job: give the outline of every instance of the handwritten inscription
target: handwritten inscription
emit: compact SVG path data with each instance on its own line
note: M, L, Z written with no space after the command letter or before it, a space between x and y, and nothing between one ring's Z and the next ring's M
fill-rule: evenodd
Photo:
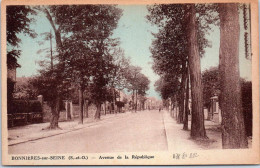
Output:
M185 153L174 153L173 155L173 159L176 159L177 160L191 158L189 159L195 158L199 156L197 153L187 153L183 152Z

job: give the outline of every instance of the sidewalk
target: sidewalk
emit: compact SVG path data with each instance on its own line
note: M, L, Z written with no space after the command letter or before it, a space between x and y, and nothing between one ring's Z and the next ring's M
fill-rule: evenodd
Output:
M50 125L48 124L50 123L43 123L27 125L23 126L15 127L8 129L8 146L10 146L35 140L49 137L57 135L63 134L77 130L92 126L103 123L111 118L120 118L130 114L132 112L127 112L123 113L102 115L101 120L97 121L92 118L84 118L84 123L82 124L78 124L78 118L76 118L70 121L59 122L59 125L61 129L53 130L42 130Z
M205 126L207 135L209 139L205 140L192 140L190 137L190 129L191 123L189 120L189 131L187 131L183 130L183 124L177 124L176 120L170 116L170 113L166 111L163 111L163 115L166 133L168 145L168 150L171 151L199 150L204 149L222 149L221 142L221 133L218 129L219 124L217 124L211 121L205 121Z

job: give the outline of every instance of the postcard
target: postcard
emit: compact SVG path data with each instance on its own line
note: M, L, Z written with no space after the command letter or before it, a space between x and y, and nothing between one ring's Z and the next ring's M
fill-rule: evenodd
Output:
M1 5L2 105L2 165L200 165L259 164L259 63L258 0L231 0L225 1L207 0L153 0L149 1L103 0L98 1L88 0L71 1L67 0L40 1L34 0L3 0Z

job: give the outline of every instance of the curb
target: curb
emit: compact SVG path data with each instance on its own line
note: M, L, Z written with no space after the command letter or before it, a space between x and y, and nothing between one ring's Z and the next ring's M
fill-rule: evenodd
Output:
M165 111L162 111L163 122L164 128L164 132L166 139L167 146L167 150L169 150L169 138L167 134L167 131L165 122L165 118L164 114L165 116Z
M164 111L163 114L163 121L165 130L165 134L167 142L167 147L168 151L173 148L170 142L168 130L167 123L165 121L166 116L165 118L165 116L167 112L168 111Z

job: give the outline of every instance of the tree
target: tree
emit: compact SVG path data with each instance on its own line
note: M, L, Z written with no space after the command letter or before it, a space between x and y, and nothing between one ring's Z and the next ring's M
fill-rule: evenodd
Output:
M168 96L172 99L178 94L177 99L180 109L177 117L177 121L182 124L183 120L184 106L184 97L185 83L187 76L187 59L188 54L187 41L186 24L184 23L185 19L184 11L184 5L179 5L158 5L152 6L147 9L152 13L148 16L148 20L157 25L161 28L158 34L155 35L156 39L153 42L153 48L151 48L152 56L154 60L153 68L157 74L164 76L170 74L171 78L168 78L168 80L181 80L181 85L177 87L179 91L173 92L175 95Z
M52 49L54 48L52 42L53 44L53 40L52 40L54 36L53 35L51 29L50 32L44 32L39 35L43 37L42 41L38 41L38 44L41 45L45 43L46 42L50 42L50 47L42 48L37 51L37 54L44 54L45 56L46 57L50 59L46 60L39 61L39 65L40 63L43 68L44 64L48 66L45 68L49 68L48 67L52 70L53 70L54 60L55 50ZM49 63L50 65L50 66L48 65Z
M141 73L137 75L137 83L136 98L136 102L138 101L137 100L138 98L140 103L141 107L140 105L140 110L143 109L144 111L144 104L146 100L145 95L146 95L146 91L150 90L149 89L150 80L143 74ZM138 103L136 103L136 106L137 108L137 104Z
M204 53L204 48L210 46L208 41L205 37L206 32L211 28L204 23L212 22L213 23L215 19L211 19L212 13L211 11L215 9L215 5L209 5L181 4L169 5L153 5L148 7L150 14L147 19L161 28L158 34L154 35L157 39L153 42L152 55L155 61L154 70L160 75L167 73L171 73L175 72L175 78L181 78L182 82L182 88L178 99L181 106L180 110L180 114L183 114L184 98L184 91L187 75L181 73L183 72L187 72L186 66L184 66L187 60L189 62L189 66L191 78L191 86L193 91L192 101L193 107L192 112L193 116L192 125L191 136L195 138L200 137L206 137L205 133L202 100L202 88L200 78L200 58ZM180 122L182 118L182 115L180 115ZM197 14L200 17L196 17Z
M171 96L177 93L179 85L180 85L180 83L177 79L173 80L175 78L171 78L170 76L163 76L161 77L155 82L154 87L155 85L155 90L161 94L159 95L163 98L161 99L167 100L165 99L171 98ZM170 79L172 80L167 80Z
M17 61L21 54L21 50L19 50L19 44L21 40L18 36L19 33L22 33L31 37L35 37L36 35L34 31L30 29L30 23L33 22L33 19L29 18L29 16L35 14L35 10L34 12L29 6L11 6L11 5L6 7L6 21L7 49L7 68L10 69L15 69L19 67L21 67L20 66ZM13 95L15 82L11 78L7 78L7 105L8 103L7 110L9 111L12 104Z
M128 90L132 91L132 99L131 103L136 113L137 109L137 104L138 96L139 94L139 100L143 100L141 102L145 103L144 102L144 101L141 97L146 95L146 91L149 90L149 86L150 82L148 78L142 73L141 72L141 68L137 66L134 66L130 65L125 72L125 76L128 85L126 86Z
M37 91L34 86L33 86L31 82L33 78L34 77L19 77L21 78L17 78L16 83L16 89L14 93L14 97L17 99L33 100L34 99L38 96Z
M176 107L175 105L177 101L176 100L176 96L178 93L180 89L180 82L176 76L170 76L173 74L168 74L163 76L162 76L155 82L154 87L155 85L155 90L159 93L163 100L164 104L167 108L168 110L169 106L171 106L171 110L170 112L172 117L174 116L173 113L174 108Z
M190 4L189 7L188 17L189 29L188 34L189 32L189 38L188 42L189 48L189 65L191 81L191 86L192 108L192 114L191 133L191 137L196 138L204 138L206 137L206 133L204 123L203 102L202 89L201 76L201 72L200 67L201 69L200 61L199 48L198 43L196 43L197 39L197 35L196 26L197 28L196 20L195 15L196 17L195 8L195 4Z
M188 116L190 112L189 105L189 97L190 93L189 86L190 85L189 78L189 69L187 66L187 72L188 70L187 75L188 75L187 77L186 86L185 101L185 110L184 115L183 128L184 130L188 130Z
M58 122L59 118L60 108L62 98L64 98L66 91L68 87L68 83L65 66L66 64L66 56L63 52L64 49L62 36L65 36L61 30L62 24L58 23L56 15L56 6L35 6L34 9L39 12L41 12L45 15L51 26L53 30L56 44L56 53L57 53L53 59L55 59L55 65L52 60L50 65L43 62L42 67L44 68L40 71L40 75L35 82L40 86L35 85L38 89L43 95L45 97L47 97L47 100L51 108L51 117L50 124L48 129L55 129L59 128ZM40 81L44 84L42 84L36 81ZM48 91L53 91L49 94Z
M48 128L49 129L55 129L59 128L59 127L58 123L60 110L62 97L64 96L64 79L65 77L64 72L65 59L63 54L62 53L62 38L61 31L59 27L56 22L55 16L53 15L54 7L55 6L36 6L33 8L39 12L43 12L44 13L52 28L54 32L54 35L56 43L56 51L57 53L56 58L57 62L55 65L51 64L50 66L47 65L48 68L43 69L40 71L41 75L38 79L38 80L43 82L46 88L42 88L40 83L37 82L39 85L38 89L44 94L49 98L48 102L51 107L51 114L50 124ZM51 95L45 91L46 89L50 91L52 91Z
M125 73L128 85L127 88L131 91L132 89L132 103L131 103L133 108L134 108L135 113L137 109L136 104L137 106L137 91L138 87L137 80L137 75L141 73L141 68L137 66L132 66L132 65L127 69L126 73Z
M103 76L105 75L101 73L98 75L94 76L93 81L93 82L90 87L91 99L96 106L97 108L96 112L94 116L95 119L99 120L101 117L101 104L106 101L106 97L105 96L103 96L108 94L107 91L108 91L106 87L107 83L108 83L108 79Z
M112 68L112 56L109 52L112 48L118 44L117 39L111 39L112 31L117 27L117 23L121 15L122 11L114 5L86 5L82 6L78 5L74 5L70 6L66 6L56 7L55 12L57 22L61 24L61 29L68 34L71 33L73 34L67 37L63 45L66 46L64 53L68 58L68 65L72 73L72 81L77 81L79 90L80 114L80 123L83 123L83 93L86 87L91 82L91 78L103 81L101 78L105 79L107 74ZM69 18L64 16L61 11L65 10L71 14L72 20ZM64 23L68 22L68 21L73 22L69 25ZM103 82L96 82L99 86ZM98 102L97 106L102 106ZM104 86L101 87L105 87L106 81ZM88 24L91 22L93 24ZM96 74L98 76L96 79ZM77 11L76 13L73 11ZM101 77L102 75L105 77Z
M220 30L220 53L219 57L220 61L219 66L221 78L220 85L221 83L221 100L220 105L222 113L222 144L223 148L247 148L247 139L245 131L244 119L242 111L241 102L241 88L239 80L240 76L239 71L239 32L240 34L239 24L238 5L234 3L230 3L228 4L219 4Z
M54 31L56 42L56 46L58 53L58 61L59 73L60 79L58 83L62 85L64 83L68 80L78 87L79 92L80 114L80 123L83 123L83 107L84 103L83 98L83 93L95 75L101 75L95 71L110 71L108 66L111 61L111 55L107 52L108 48L115 44L115 40L109 38L112 34L113 29L115 29L122 12L114 5L63 5L61 6L45 6L36 8L41 11L44 12ZM61 92L57 92L57 99L59 99L63 96ZM62 86L56 86L58 91ZM53 114L58 114L58 112L54 112Z
M179 115L177 119L177 120L179 123L183 123L185 110L184 108L185 106L184 102L186 101L184 101L185 95L185 90L187 77L188 73L187 75L187 68L188 70L186 63L188 61L183 61L182 64L181 80L181 86L179 95L181 96L179 96L180 108Z
M17 57L18 59L22 51L15 49L14 48L14 47L19 48L19 44L22 40L17 36L20 32L31 37L35 37L36 33L32 30L30 28L30 23L34 20L28 16L36 14L34 10L30 9L32 8L28 6L11 6L11 5L6 7L6 15L7 13L6 19L7 29L6 27L7 39L7 65L9 69L20 67L20 66L17 62Z
M141 96L145 96L146 95L146 91L150 90L149 89L150 79L149 81L148 77L147 77L143 74L141 73L136 76L137 78L137 94Z
M214 96L218 96L219 97L219 101L221 101L220 96L220 89L221 91L220 83L221 79L220 78L220 73L218 67L211 67L203 72L202 74L203 90L203 94L204 106L210 109L211 105L211 101L210 98ZM242 106L247 136L251 136L252 134L252 85L251 81L246 81L245 79L241 78L240 79L241 88Z
M109 83L109 85L113 91L112 93L113 97L112 103L113 103L114 110L117 110L115 109L116 95L116 89L120 91L119 92L128 86L127 79L127 74L130 64L130 60L127 58L125 58L123 50L119 48L115 47L116 48L113 48L111 55L113 56L112 59L112 68L110 72L112 72L107 76L110 78Z

